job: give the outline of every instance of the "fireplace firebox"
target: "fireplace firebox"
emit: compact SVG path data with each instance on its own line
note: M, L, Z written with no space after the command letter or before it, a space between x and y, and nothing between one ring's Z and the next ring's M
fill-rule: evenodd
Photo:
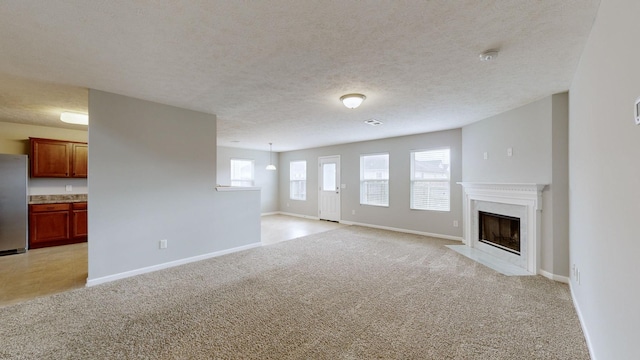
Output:
M479 241L512 253L520 255L520 219L515 217L508 216L479 211Z

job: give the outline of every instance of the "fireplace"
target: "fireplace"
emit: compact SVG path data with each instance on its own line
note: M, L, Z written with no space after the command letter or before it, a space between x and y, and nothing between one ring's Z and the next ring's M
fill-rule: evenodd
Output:
M480 211L479 212L479 224L478 239L479 241L509 252L520 255L520 218Z
M542 184L509 184L461 182L465 192L464 205L464 242L468 247L480 252L510 263L525 270L530 274L538 274L540 263L542 192L546 185Z

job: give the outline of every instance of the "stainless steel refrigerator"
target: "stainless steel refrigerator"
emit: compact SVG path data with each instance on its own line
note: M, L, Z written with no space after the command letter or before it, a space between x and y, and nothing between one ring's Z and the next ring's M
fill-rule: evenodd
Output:
M22 155L0 154L0 255L14 254L24 252L27 246L28 226L28 215L27 208L28 204L27 195L27 155Z

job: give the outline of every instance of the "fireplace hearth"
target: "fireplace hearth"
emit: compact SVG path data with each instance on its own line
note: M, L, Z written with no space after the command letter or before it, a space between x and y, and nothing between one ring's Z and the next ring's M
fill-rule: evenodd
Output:
M478 239L479 241L509 252L520 255L520 218L480 211L479 212L479 226Z

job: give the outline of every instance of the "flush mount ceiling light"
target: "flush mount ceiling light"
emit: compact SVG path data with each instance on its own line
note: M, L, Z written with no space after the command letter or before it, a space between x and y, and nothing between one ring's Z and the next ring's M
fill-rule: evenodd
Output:
M353 93L351 94L347 94L340 97L340 101L348 108L353 109L359 107L366 98L366 96L362 94Z
M272 143L269 143L270 147L270 160L269 165L266 166L266 170L270 170L271 171L276 170L276 168L273 164L272 159Z
M67 123L74 124L84 125L88 125L88 115L86 114L70 112L62 112L60 116L60 120Z
M498 50L494 50L496 49L492 50L488 50L484 52L479 55L481 61L486 62L494 60L497 58L498 54Z

